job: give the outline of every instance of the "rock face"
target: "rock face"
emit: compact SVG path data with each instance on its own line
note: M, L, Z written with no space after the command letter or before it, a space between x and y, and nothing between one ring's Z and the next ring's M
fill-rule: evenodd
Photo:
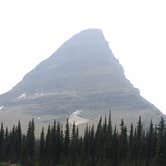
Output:
M118 61L113 55L101 30L97 29L88 29L77 34L67 41L49 58L42 62L33 70L24 77L22 81L15 86L12 90L7 93L0 96L1 113L3 118L7 119L8 115L15 113L18 115L12 118L8 118L11 123L11 120L22 119L24 120L29 118L34 117L41 123L49 122L54 119L64 121L68 117L76 117L76 119L71 119L72 123L75 120L79 124L81 124L80 119L84 119L81 121L91 123L96 121L100 115L105 115L111 108L112 112L113 120L117 121L122 118L127 119L128 122L137 120L140 114L145 122L154 119L155 122L158 118L163 115L157 108L140 96L138 89L134 88L130 81L126 79L123 68Z

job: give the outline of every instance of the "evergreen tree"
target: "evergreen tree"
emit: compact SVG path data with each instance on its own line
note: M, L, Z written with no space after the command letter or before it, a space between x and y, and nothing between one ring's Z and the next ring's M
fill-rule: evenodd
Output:
M158 126L158 138L157 145L156 156L156 160L159 165L160 166L162 166L166 164L166 155L165 142L166 140L164 139L165 133L165 122L163 118L162 117Z
M44 128L42 128L42 130L40 138L40 153L39 151L40 156L39 161L40 159L40 165L43 166L44 166L45 162L44 164L45 160L45 154L46 156L45 146L45 139Z
M33 162L35 158L35 138L34 129L35 131L34 119L31 119L33 120L29 122L28 128L26 141L27 155L28 160L30 165L32 165Z
M119 147L119 160L125 162L126 162L127 157L127 153L128 149L126 148L128 148L127 133L127 129L125 125L124 126L124 122L122 118L120 126L121 130L120 128L121 132L120 132Z
M132 165L134 162L134 133L133 124L131 123L130 129L129 142L129 159L131 162Z
M70 129L68 119L67 119L64 133L63 131L63 127L60 123L55 121L52 126L49 125L46 134L43 128L39 139L35 139L35 135L34 131L35 127L34 120L30 121L28 125L28 129L26 135L22 134L20 121L16 127L14 124L10 131L8 128L5 130L2 122L0 129L0 163L4 161L15 163L21 163L22 165L29 166L33 165L48 166L60 165L65 166L113 166L166 166L166 131L165 122L162 117L157 127L151 122L148 128L144 129L142 123L141 117L140 116L136 127L131 124L129 133L127 132L127 128L123 120L121 121L120 128L116 128L112 131L111 117L109 114L108 121L106 116L103 123L101 117L96 127L87 125L83 134L80 137L78 127L74 122Z
M3 160L4 158L4 152L3 154L4 150L4 130L3 123L1 123L0 132L0 160Z
M56 132L56 139L55 144L56 142L55 147L56 145L55 149L56 147L55 152L56 158L55 156L56 160L56 163L59 163L61 159L62 152L63 148L63 137L62 133L61 129L62 131L60 123L58 121Z
M77 158L77 141L78 137L77 136L77 132L75 122L74 122L72 127L71 138L70 153L71 151L70 155L71 153L70 157L71 161L71 165L75 165L74 164Z
M46 161L46 165L47 165L51 164L52 150L52 145L51 130L51 126L49 125L47 130L46 139L45 148L46 154L45 155Z
M143 127L141 117L140 115L139 118L137 125L136 132L136 148L135 146L136 150L136 162L139 166L141 163L140 164L141 160L142 156L143 158L143 152L142 154L143 150L142 152L143 144L142 145L143 141L142 139L143 133Z
M154 154L154 146L153 148L154 142L154 129L152 119L150 123L149 129L146 136L146 145L145 143L146 149L146 157L145 155L146 159L146 166L151 166L149 165L153 162L152 161Z
M16 129L16 149L15 150L17 155L16 160L19 161L21 160L21 154L22 140L22 135L21 124L19 120L18 125Z
M70 135L69 122L67 117L66 124L65 133L64 144L64 148L65 156L68 157L69 149L70 139Z

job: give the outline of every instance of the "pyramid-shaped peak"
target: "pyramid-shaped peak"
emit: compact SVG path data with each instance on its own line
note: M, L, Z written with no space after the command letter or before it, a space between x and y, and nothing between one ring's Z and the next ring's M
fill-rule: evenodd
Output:
M53 54L51 58L49 58L50 63L58 62L59 61L64 61L61 63L64 63L66 61L70 61L76 63L75 61L76 59L80 61L81 61L84 59L86 61L91 59L92 62L94 62L98 60L100 62L104 61L108 61L108 57L109 59L113 58L113 62L115 58L112 56L112 52L109 47L108 43L105 38L101 29L96 29L92 28L94 29L88 29L81 31L70 38Z
M42 121L40 122L46 124L45 121L51 122L53 118L64 122L69 115L69 121L74 113L80 111L80 116L88 120L91 124L97 121L99 116L103 115L105 116L109 107L114 113L114 118L117 123L122 118L127 119L127 122L136 122L139 115L147 121L151 119L159 120L162 115L159 110L150 103L140 96L139 91L126 79L123 68L113 54L103 34L102 30L98 29L86 29L73 36L68 40L50 57L41 63L24 77L25 78L10 91L0 97L0 105L5 107L5 112L9 111L10 114L16 110L26 113L29 115L41 117ZM17 117L13 114L9 116L9 121L11 124L11 116ZM22 120L20 119L12 119L15 121ZM25 114L21 117L25 119ZM77 122L77 117L73 120ZM49 116L51 119L47 120Z
M44 91L64 91L64 90L68 91L77 89L77 91L81 92L87 89L94 89L98 91L102 87L105 89L110 87L110 82L114 82L113 81L115 77L115 82L121 80L123 86L131 88L131 84L126 81L125 78L123 69L116 59L113 55L111 50L110 50L109 46L104 37L102 30L98 29L87 29L80 32L73 36L67 41L50 57L44 61L40 63L37 67L26 75L22 81L17 86L13 88L13 91L21 93L30 93ZM65 80L71 80L70 84Z
M90 28L92 29L87 29L83 30L79 33L77 34L90 35L103 35L103 33L101 29L96 29L98 28L94 29L96 28Z
M77 42L82 42L80 43L85 42L90 42L92 43L101 41L100 42L100 43L104 41L105 41L105 39L103 33L101 29L88 29L84 30L78 33L71 38L71 40L73 40Z

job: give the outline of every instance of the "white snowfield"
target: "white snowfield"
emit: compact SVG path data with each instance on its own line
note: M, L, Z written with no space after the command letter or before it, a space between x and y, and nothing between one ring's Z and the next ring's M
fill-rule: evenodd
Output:
M22 100L26 99L27 96L26 93L22 93L21 95L17 97L17 100Z
M0 107L0 109L1 111L4 107L2 104Z
M39 92L41 93L36 93L28 94L24 93L20 94L17 98L16 96L16 100L20 101L23 100L31 100L43 97L44 96L48 96L55 95L55 93L47 93Z
M69 117L69 123L72 124L75 122L76 126L77 125L83 124L89 122L89 119L87 119L80 117L80 115L82 111L80 110L76 110L76 111L72 113Z

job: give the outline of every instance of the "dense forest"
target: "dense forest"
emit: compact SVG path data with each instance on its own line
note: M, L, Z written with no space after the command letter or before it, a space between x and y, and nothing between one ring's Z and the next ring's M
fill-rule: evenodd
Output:
M75 123L70 126L67 119L65 126L55 121L51 126L50 124L45 132L43 128L39 139L35 138L35 125L34 120L31 120L28 125L27 134L22 134L21 126L20 122L10 130L1 124L0 133L0 161L6 163L18 163L24 166L166 166L166 126L163 118L162 117L158 125L154 125L152 121L151 122L148 129L143 127L141 120L141 117L139 117L137 125L133 126L133 123L128 129L122 119L120 126L113 126L111 122L111 112L108 118L100 118L97 127L91 126L87 126L84 131L85 134L79 135L79 130Z

